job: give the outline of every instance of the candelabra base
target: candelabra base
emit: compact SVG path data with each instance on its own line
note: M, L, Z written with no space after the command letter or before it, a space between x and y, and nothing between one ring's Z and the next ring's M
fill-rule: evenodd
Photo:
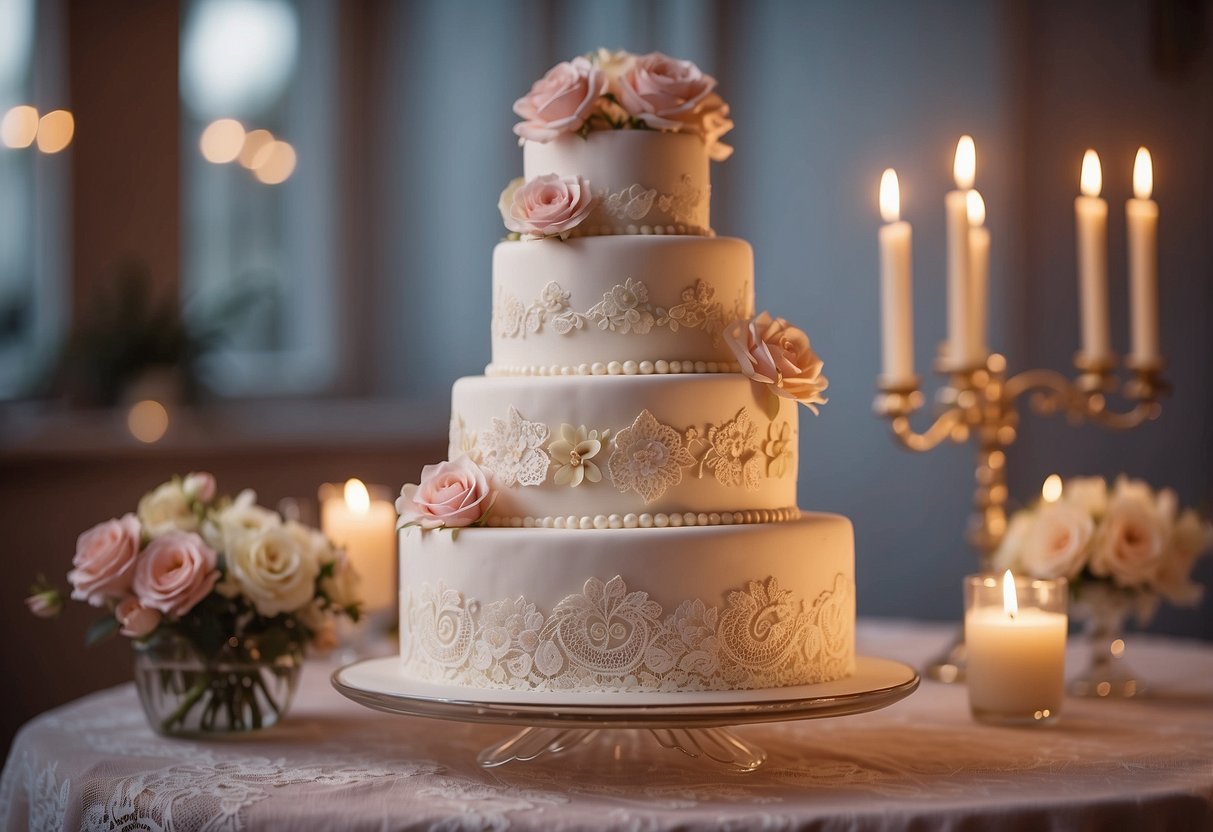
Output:
M965 682L967 655L964 634L962 627L945 650L934 658L924 667L924 675L931 680L947 684L960 683Z

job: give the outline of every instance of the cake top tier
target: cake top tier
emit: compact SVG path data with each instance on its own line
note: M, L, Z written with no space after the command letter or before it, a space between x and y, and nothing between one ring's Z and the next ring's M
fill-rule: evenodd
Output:
M514 180L503 193L499 204L506 227L524 239L636 233L712 235L709 220L709 159L724 160L733 150L719 140L733 127L728 107L714 90L717 82L689 61L676 60L657 52L642 56L603 50L553 66L513 107L522 120L514 128L524 146L524 177Z

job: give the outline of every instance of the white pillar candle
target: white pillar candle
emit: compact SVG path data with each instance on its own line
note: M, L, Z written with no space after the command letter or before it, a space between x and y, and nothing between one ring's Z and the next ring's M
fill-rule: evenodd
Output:
M973 186L975 173L975 148L972 138L966 135L959 140L954 160L954 174L957 190L948 192L945 199L947 246L948 330L948 358L951 363L963 366L978 362L972 342L972 335L969 321L972 311L968 273L969 267L969 226L967 206L967 191Z
M984 226L986 214L984 201L977 190L969 190L967 202L967 212L970 225L969 238L969 279L972 310L970 325L972 329L971 343L982 364L988 356L988 318L990 231Z
M1066 581L1016 580L1008 570L1000 582L990 576L970 576L965 618L966 674L971 709L975 717L984 721L1031 724L1051 722L1059 716L1064 695L1064 656L1068 621L1064 611ZM1001 587L1002 604L996 602Z
M1098 155L1092 150L1087 150L1082 163L1080 181L1082 194L1075 201L1082 333L1082 353L1087 360L1099 363L1111 361L1112 356L1109 336L1107 272L1107 202L1099 196L1102 186L1102 174Z
M1150 364L1159 361L1157 277L1157 240L1158 206L1151 198L1153 182L1151 157L1148 150L1142 146L1138 151L1134 166L1133 179L1134 196L1126 204L1130 291L1131 327L1131 357L1141 364Z
M321 527L323 532L335 545L344 549L350 562L360 577L359 587L365 613L389 609L396 600L395 568L396 562L395 508L390 500L373 498L365 485L358 479L350 479L341 490L331 486L321 491Z
M914 367L912 321L912 303L911 228L909 222L899 220L900 198L897 176L892 169L886 169L881 178L879 197L881 215L886 224L879 231L883 347L882 382L890 386L914 386Z

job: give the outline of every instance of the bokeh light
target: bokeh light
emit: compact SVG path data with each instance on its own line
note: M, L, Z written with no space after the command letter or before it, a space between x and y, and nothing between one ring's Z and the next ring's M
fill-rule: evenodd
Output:
M202 155L207 161L217 164L229 163L238 158L244 145L246 136L243 126L234 119L225 118L216 120L207 126L201 135L199 144Z
M44 153L51 154L57 153L65 149L70 143L74 134L74 118L69 111L60 109L46 113L39 122L36 138L38 149Z
M259 181L265 184L280 184L290 177L296 166L297 158L293 147L285 141L274 141L260 149L254 157L252 167L254 174Z
M129 410L127 420L128 429L133 437L139 441L148 444L152 444L160 440L166 434L169 424L169 418L167 410L160 402L153 400L143 400L134 404Z
M262 148L274 142L274 136L270 131L263 129L255 129L247 133L238 157L240 164L246 168L252 169L254 158Z
M34 141L38 130L39 120L37 109L29 105L17 105L8 110L0 122L0 140L9 148L25 148L30 146Z

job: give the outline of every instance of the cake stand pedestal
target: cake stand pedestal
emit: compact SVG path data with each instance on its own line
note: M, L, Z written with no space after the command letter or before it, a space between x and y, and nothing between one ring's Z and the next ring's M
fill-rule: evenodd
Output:
M599 731L634 729L646 730L661 746L705 762L738 771L754 771L766 761L766 752L759 746L737 735L730 727L738 725L853 715L883 708L911 694L919 685L919 675L910 667L894 660L860 656L856 660L856 673L845 679L813 685L741 691L590 693L558 691L480 690L407 678L399 657L363 660L342 668L332 675L334 689L359 704L389 713L472 722L526 726L509 738L486 747L477 757L481 767L494 767L515 761L523 762L600 744ZM623 746L615 743L612 751L617 757Z

